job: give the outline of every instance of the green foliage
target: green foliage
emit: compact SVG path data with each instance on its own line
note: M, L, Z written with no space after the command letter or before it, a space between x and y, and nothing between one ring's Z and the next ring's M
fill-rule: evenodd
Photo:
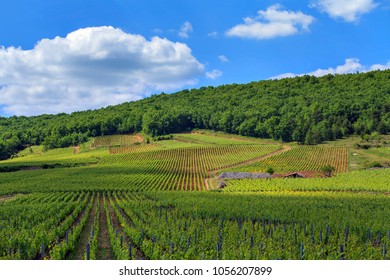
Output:
M173 135L171 134L169 135L165 135L157 136L153 137L153 141L158 141L169 140L173 140Z
M0 242L0 257L6 252L10 255L17 254L17 258L24 259L34 259L39 257L41 244L50 249L58 246L54 243L64 235L79 214L85 207L88 198L88 194L72 193L47 193L45 194L36 194L22 197L21 199L8 202L1 206L3 218L0 231L0 236L8 236L8 238L2 238ZM8 221L7 228L5 221Z
M300 180L286 180L282 178L274 178L271 180L254 180L250 179L230 180L229 183L229 187L224 189L223 192L242 193L246 192L255 193L260 191L267 192L271 192L276 195L280 192L305 192L308 196L313 195L319 191L340 193L345 192L367 193L371 192L376 194L382 193L386 194L390 189L390 187L388 183L390 179L390 169L375 169L371 170L362 170L336 174L335 176L328 178L308 178Z
M42 146L32 146L19 153L16 158L1 162L4 168L32 164L51 165L88 161L92 155L100 160L94 166L14 172L0 175L0 237L0 259L65 259L82 245L79 236L89 234L90 259L98 259L99 236L103 228L107 230L111 250L116 259L301 259L386 259L383 249L389 247L389 193L390 168L346 173L348 150L343 146L292 146L290 150L276 143L270 144L256 139L199 131L195 134L174 135L173 140L134 145L132 136L106 136L97 138L105 148L81 148L77 155L72 147L45 151ZM278 170L299 169L296 171L321 169L325 165L337 167L337 175L329 178L255 180L251 179L229 180L228 187L214 192L206 191L205 179L222 168L255 168L272 173L272 169ZM389 148L367 149L377 155L388 155ZM89 233L88 220L94 215L93 231ZM100 207L104 207L105 223L100 223ZM262 159L258 158L276 151L281 152ZM43 244L46 249L45 256L40 253ZM2 196L14 193L25 195ZM340 252L340 243L346 247ZM120 146L112 147L115 142ZM182 190L199 190L187 192Z
M272 174L276 171L270 166L268 166L265 170L266 173Z
M74 159L87 161L92 154L100 159L95 165L73 168L64 168L17 172L0 174L0 253L0 259L39 259L41 245L47 247L46 258L55 259L69 259L69 253L84 247L78 240L87 233L91 247L90 258L98 258L99 237L105 229L108 235L106 241L116 259L241 259L367 259L386 259L383 249L390 247L389 216L390 169L381 169L346 172L348 150L344 147L293 145L291 150L281 150L281 144L267 144L255 139L222 134L217 136L202 131L196 134L175 135L173 140L163 140L151 144L129 145L124 141L122 146L108 148L117 136L104 137L109 144L104 148L82 148L77 155L71 148L43 151L42 146L32 146L33 154L28 148L19 154L17 158L1 162L5 167L14 164L70 162ZM330 178L291 179L273 178L269 180L254 179L229 180L228 187L217 191L206 191L204 181L222 168L264 168L309 170L320 168L327 164L338 167L336 175ZM387 156L389 148L379 148L373 152ZM93 225L93 235L87 226L88 220L94 216ZM258 158L276 151L282 152L262 159ZM106 224L100 221L101 213L105 216ZM344 251L340 253L340 243L344 246Z
M326 165L321 168L320 167L320 171L322 171L326 176L331 177L332 175L335 171L336 170L335 167L332 166L328 164L329 165Z
M6 159L29 145L43 145L48 149L73 146L86 142L90 137L117 134L129 134L142 131L152 137L187 131L197 128L214 130L243 135L286 141L295 141L299 143L312 145L354 134L375 136L376 132L382 134L390 133L390 89L389 80L390 70L358 74L338 75L327 77L300 77L278 80L268 80L241 85L235 84L216 87L203 87L199 89L185 90L170 95L164 94L156 95L139 101L126 103L97 110L91 110L69 114L45 115L30 117L20 117L0 118L0 159Z
M99 149L85 150L75 154L75 148L60 148L46 151L43 146L33 146L20 152L11 159L0 161L0 172L7 172L21 170L51 169L56 168L66 168L84 166L97 163L100 157L108 154L108 150ZM29 153L32 148L33 152Z
M371 162L366 165L367 168L380 168L384 166L380 163L376 161L372 162Z

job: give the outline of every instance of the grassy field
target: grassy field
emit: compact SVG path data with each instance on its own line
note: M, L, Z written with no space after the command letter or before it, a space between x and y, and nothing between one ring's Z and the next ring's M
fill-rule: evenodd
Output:
M348 138L326 143L325 145L346 147L348 148L349 168L350 171L364 169L374 162L378 162L385 166L390 166L390 151L389 153L390 145L390 135L382 135L376 140L371 140L367 141L357 136ZM357 144L362 145L369 144L375 146L369 149L358 148ZM381 145L382 147L376 149L375 145Z
M13 172L0 172L0 259L306 259L387 259L390 246L390 169L366 169L368 162L377 161L384 165L390 160L388 147L360 149L354 145L359 139L345 139L316 146L306 146L198 130L192 134L176 134L169 140L148 142L135 135L106 136L95 139L81 146L46 151L40 146L27 148L12 159L0 162L0 171L20 170ZM261 171L270 166L278 173L319 169L327 164L334 166L337 172L332 178L287 179L281 178L228 180L225 189L217 189L218 181L216 176L223 171Z
M32 168L38 168L38 169L52 165L58 167L62 166L69 167L73 165L86 165L96 163L103 157L107 156L109 154L107 150L108 149L100 148L93 149L89 148L90 142L77 147L62 148L45 151L44 146L32 146L20 152L12 159L0 161L0 168L11 167L19 167L27 169Z

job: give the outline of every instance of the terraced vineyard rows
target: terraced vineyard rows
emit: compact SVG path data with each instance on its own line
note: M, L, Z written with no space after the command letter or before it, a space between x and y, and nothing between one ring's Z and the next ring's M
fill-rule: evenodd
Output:
M387 259L390 242L390 210L388 206L390 197L382 194L372 195L349 193L339 194L328 192L309 193L297 191L293 192L263 193L250 196L224 193L142 192L131 192L116 191L105 193L74 192L37 194L29 195L2 204L0 235L0 259L65 259L75 251L80 250L86 253L80 258L95 259L102 258L102 246L96 242L106 237L107 250L116 259L135 259L139 258L152 259ZM86 247L77 236L86 235L90 236ZM102 237L103 232L108 232L109 236ZM93 225L92 229L87 227L88 222ZM104 221L99 213L106 215ZM54 215L53 211L58 211L59 215Z
M254 139L246 139L243 137L232 137L211 135L198 133L190 133L188 134L176 134L175 133L174 138L180 141L189 142L208 144L217 145L249 145L258 144L262 143L258 140Z
M118 154L135 153L152 151L157 149L156 145L134 145L132 146L126 146L114 147L110 147L109 150L110 154Z
M36 194L25 196L14 201L4 202L1 206L0 235L0 250L2 256L8 259L32 259L45 257L45 249L50 247L63 236L68 235L67 231L90 199L90 194L86 193L51 193L47 194Z
M206 147L179 149L145 151L141 147L133 152L123 154L119 154L103 159L101 163L104 164L127 166L130 168L142 169L144 173L149 174L149 182L145 181L142 189L169 190L206 190L205 179L209 177L208 170L219 169L241 162L268 154L281 148L277 145L244 145L242 146L228 146Z
M241 166L233 169L235 171L240 171L257 172L266 170L266 168L270 166L278 173L284 173L289 172L310 170L311 171L318 171L326 165L330 165L334 167L336 172L348 172L348 149L345 147L317 146L297 146L288 151L245 166Z
M386 169L382 170L378 169L376 170L353 171L349 173L341 173L332 178L308 178L303 180L289 179L257 180L249 179L231 180L227 181L228 187L224 189L224 192L240 193L247 192L257 192L302 191L307 191L314 192L319 191L342 192L383 193L389 195L390 193L390 169Z
M96 137L91 145L92 148L99 147L122 146L131 145L132 145L136 143L141 143L145 139L139 135L116 135L114 136L110 135L108 136L102 136Z
M317 146L283 146L277 143L235 145L214 141L208 136L196 142L180 142L175 140L159 141L143 144L113 147L110 140L106 147L82 149L76 155L69 149L54 150L43 154L35 148L20 155L28 159L46 162L89 159L96 156L99 160L95 165L41 170L0 173L0 259L288 259L388 259L390 246L390 169L383 169L347 172L348 162L347 149L343 147ZM226 181L227 187L222 190L206 191L205 179L217 172L224 170L262 171L270 165L278 172L317 170L329 163L336 168L337 174L331 178L251 180L247 179ZM4 166L15 163L16 159L2 162Z

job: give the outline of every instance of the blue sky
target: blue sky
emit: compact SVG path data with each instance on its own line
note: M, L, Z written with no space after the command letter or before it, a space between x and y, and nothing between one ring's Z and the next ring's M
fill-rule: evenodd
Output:
M221 1L191 0L172 1L144 0L106 0L98 1L50 0L15 0L2 2L0 13L0 116L68 112L98 108L138 99L160 92L173 92L186 88L197 88L202 86L241 83L307 74L317 75L350 73L390 68L390 0L310 0L304 1L274 0L231 0Z

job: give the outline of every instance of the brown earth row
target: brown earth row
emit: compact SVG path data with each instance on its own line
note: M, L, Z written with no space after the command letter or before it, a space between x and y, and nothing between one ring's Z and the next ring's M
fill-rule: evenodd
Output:
M97 206L97 201L95 198L91 209L91 211L90 209L88 220L81 233L79 238L76 251L70 254L69 259L73 259L82 260L84 259L84 254L86 251L86 246L89 241L92 230L96 212L95 210ZM73 226L77 226L82 216L83 215L79 215L76 220Z

